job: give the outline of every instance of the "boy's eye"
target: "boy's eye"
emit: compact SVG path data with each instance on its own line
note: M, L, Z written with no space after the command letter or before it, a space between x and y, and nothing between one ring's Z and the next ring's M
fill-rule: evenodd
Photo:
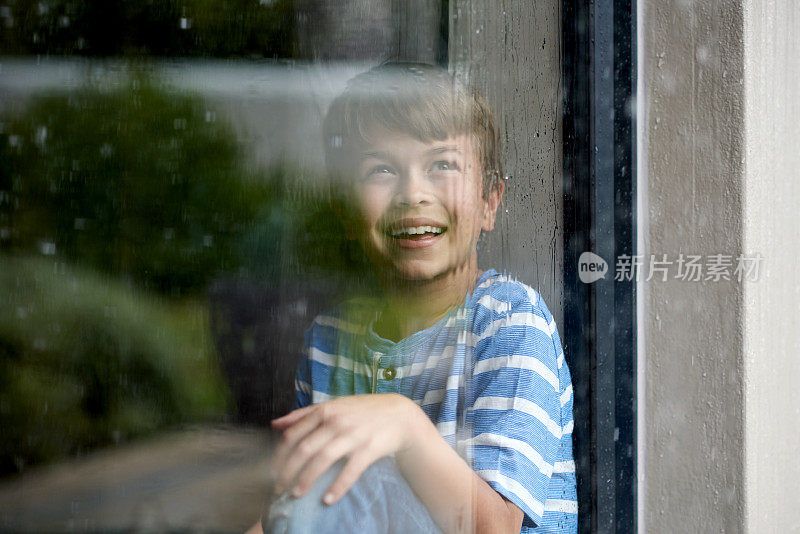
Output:
M455 161L442 160L434 162L431 166L431 171L455 171L459 170L458 165Z
M377 165L368 170L366 174L366 178L373 177L378 177L387 176L395 173L392 168L386 165Z

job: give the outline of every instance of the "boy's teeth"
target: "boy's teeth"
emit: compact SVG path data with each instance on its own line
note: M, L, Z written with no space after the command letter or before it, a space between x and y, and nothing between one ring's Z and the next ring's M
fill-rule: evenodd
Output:
M427 233L431 233L438 234L443 231L441 227L431 226L418 226L416 227L406 227L392 230L390 234L394 237L405 235L421 235Z

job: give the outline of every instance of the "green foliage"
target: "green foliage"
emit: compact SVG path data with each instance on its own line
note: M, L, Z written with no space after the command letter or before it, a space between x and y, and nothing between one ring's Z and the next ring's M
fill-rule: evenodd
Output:
M0 440L0 474L157 430L173 424L216 417L224 411L226 394L215 360L204 305L198 304L210 280L239 273L270 285L290 277L325 278L331 287L365 287L369 268L356 243L347 239L327 191L321 182L283 164L264 171L248 170L242 149L230 127L201 99L158 88L139 74L117 87L89 86L66 93L31 96L22 112L0 118Z
M336 208L345 204L331 191L324 187L311 187L307 177L303 180L298 179L301 171L282 165L271 169L263 182L270 187L270 201L263 205L251 228L241 241L239 256L242 260L239 271L255 279L274 280L285 278L309 278L324 279L335 285L342 284L359 287L369 287L373 283L370 265L357 242L348 238ZM310 183L325 183L321 177Z
M67 266L58 261L0 256L0 472L9 472L29 465L150 432L166 425L217 417L224 411L226 395L210 341L204 307L191 303L180 308L170 308L148 296L136 294L117 282Z
M165 92L138 75L116 90L88 87L72 93L36 96L22 115L6 118L5 132L0 135L0 226L6 229L0 240L5 249L29 253L41 250L163 292L178 294L204 288L209 279L241 264L239 241L271 200L272 186L243 169L241 152L234 134L200 98Z

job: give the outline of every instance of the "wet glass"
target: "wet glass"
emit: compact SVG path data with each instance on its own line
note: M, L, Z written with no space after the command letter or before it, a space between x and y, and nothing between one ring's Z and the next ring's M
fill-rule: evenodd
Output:
M19 2L0 7L0 241L0 524L10 530L244 530L260 519L271 485L270 457L278 438L268 424L298 405L297 369L308 350L310 324L320 314L354 298L376 298L385 307L369 311L379 320L353 319L351 327L368 330L387 343L406 339L443 321L454 321L454 335L472 335L463 305L492 269L526 283L547 305L543 330L562 332L565 304L560 4L556 2L412 1L276 0L102 3L67 1ZM345 173L331 167L337 135L322 135L330 105L354 77L388 61L420 63L442 69L483 94L495 116L497 132L476 135L470 106L455 114L454 132L366 128L357 156L348 151ZM386 298L399 279L385 276L388 264L433 246L427 265L393 266L403 279L431 279L468 266L477 239L477 260L462 298L448 301L416 323L402 318L400 301ZM390 392L414 363L424 365L432 353L424 351L419 362L374 362L363 374L365 393ZM481 445L465 409L462 419L440 420L459 429L443 433L469 462ZM464 370L455 391L467 398L478 388ZM484 165L487 138L496 134L495 165ZM388 79L376 90L381 98L409 81ZM497 213L491 230L479 216L488 206ZM472 344L461 362L467 370L475 366ZM576 473L566 457L556 461L564 473ZM563 375L553 377L562 397L566 390ZM425 183L421 195L408 183Z

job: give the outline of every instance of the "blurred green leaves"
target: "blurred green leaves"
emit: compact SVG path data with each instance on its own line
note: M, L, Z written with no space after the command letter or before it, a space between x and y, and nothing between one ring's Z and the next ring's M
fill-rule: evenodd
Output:
M167 305L150 294L134 291L109 278L45 258L16 258L0 255L0 472L9 472L36 463L147 433L167 425L217 417L224 413L226 394L209 337L204 308L191 302Z
M0 178L0 189L10 196L0 203L0 217L6 217L7 235L1 246L14 252L54 254L159 291L176 294L203 289L210 278L240 264L238 241L274 195L269 182L257 179L243 168L241 151L234 135L199 98L161 91L139 75L118 89L106 90L93 86L71 93L36 97L23 115L9 119L0 147L5 170Z
M324 182L283 164L265 170L254 167L229 124L201 98L158 86L139 70L117 85L90 85L68 92L31 95L23 109L0 117L0 453L0 474L176 424L219 418L226 410L227 387L222 380L207 321L206 290L212 280L240 276L267 286L311 278L338 289L369 284L369 268L357 245L346 238Z

